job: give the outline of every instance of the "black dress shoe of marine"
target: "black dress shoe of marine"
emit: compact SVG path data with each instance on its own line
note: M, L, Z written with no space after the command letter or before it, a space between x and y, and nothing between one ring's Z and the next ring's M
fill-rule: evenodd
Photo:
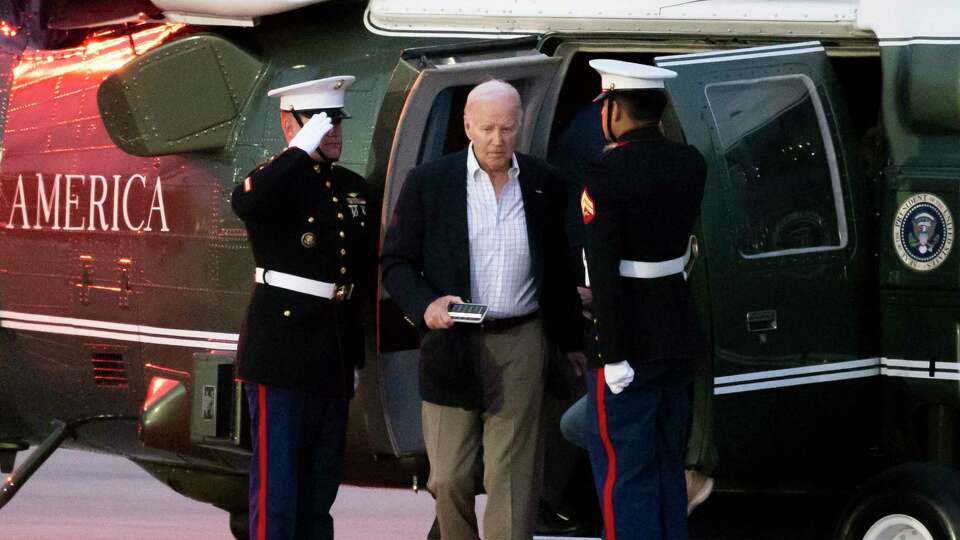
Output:
M562 513L554 511L548 503L541 501L538 512L535 530L537 535L548 536L575 536L581 533L584 528L576 521L570 517Z

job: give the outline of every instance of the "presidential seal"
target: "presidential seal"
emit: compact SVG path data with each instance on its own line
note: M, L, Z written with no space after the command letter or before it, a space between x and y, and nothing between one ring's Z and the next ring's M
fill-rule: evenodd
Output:
M937 196L927 193L920 193L910 197L901 204L895 216L893 227L893 240L895 249L902 263L914 270L924 272L936 269L946 260L951 251L954 238L954 227L951 214L946 204Z

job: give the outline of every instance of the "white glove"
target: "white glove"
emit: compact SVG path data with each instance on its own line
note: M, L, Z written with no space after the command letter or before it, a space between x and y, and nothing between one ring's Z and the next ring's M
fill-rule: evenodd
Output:
M317 150L324 137L329 131L333 129L333 123L328 117L326 113L321 113L311 117L291 140L288 147L294 147L302 149L309 154L313 159L318 160L320 157Z
M622 361L617 363L605 364L604 371L605 382L613 394L618 394L624 390L634 379L634 371L627 361Z

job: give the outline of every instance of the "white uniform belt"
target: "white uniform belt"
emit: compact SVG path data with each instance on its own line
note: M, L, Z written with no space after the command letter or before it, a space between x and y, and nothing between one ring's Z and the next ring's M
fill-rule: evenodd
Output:
M676 274L684 274L684 279L687 279L684 270L691 257L691 252L692 240L685 254L681 257L665 261L655 262L647 262L627 260L621 260L619 268L620 276L632 278L649 279L664 277Z
M310 279L286 273L270 270L266 270L257 266L255 273L255 279L256 283L264 284L310 295L329 299L333 299L336 293L337 285L317 280Z

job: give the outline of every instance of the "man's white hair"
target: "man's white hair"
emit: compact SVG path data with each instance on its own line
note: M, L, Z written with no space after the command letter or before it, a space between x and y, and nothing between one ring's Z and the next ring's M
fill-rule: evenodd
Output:
M469 114L473 104L480 101L496 101L509 100L515 103L518 119L522 117L522 101L519 93L514 86L505 81L497 79L493 79L478 85L471 90L467 97L464 113Z

